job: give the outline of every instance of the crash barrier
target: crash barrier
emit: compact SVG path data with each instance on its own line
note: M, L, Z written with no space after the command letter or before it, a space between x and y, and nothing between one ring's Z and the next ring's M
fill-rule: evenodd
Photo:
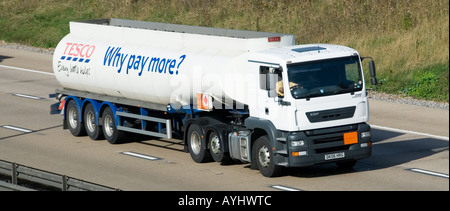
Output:
M18 184L18 180L23 180L54 188L55 189L59 189L62 191L118 191L118 189L113 188L81 180L67 176L41 170L19 164L2 160L0 160L0 174L12 177L10 183L0 181L0 190L13 190L17 191L32 190L34 189L27 187L23 187Z

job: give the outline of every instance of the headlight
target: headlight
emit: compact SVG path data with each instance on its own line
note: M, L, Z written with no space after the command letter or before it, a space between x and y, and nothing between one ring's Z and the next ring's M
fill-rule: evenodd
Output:
M369 131L365 132L362 132L361 134L361 138L367 138L371 137L371 132Z
M301 140L297 141L291 141L291 147L300 147L305 145L304 140Z

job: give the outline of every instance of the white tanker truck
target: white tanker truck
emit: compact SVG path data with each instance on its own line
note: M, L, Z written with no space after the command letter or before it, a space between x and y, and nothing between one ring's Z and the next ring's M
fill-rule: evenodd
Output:
M70 33L61 40L54 52L53 61L54 75L63 88L56 90L56 98L61 101L57 110L64 115L64 128L69 129L74 136L88 135L93 140L104 138L113 145L127 139L126 133L135 133L164 138L178 138L184 140L185 148L195 162L234 160L251 163L251 169L259 169L264 176L270 177L279 175L284 167L300 167L323 163L333 162L342 167L352 167L357 160L371 156L371 127L366 123L369 117L368 100L361 61L365 58L369 58L370 73L372 84L376 84L374 63L370 57L360 57L358 52L348 47L324 44L295 45L294 35L147 22L117 19L105 19L70 23Z

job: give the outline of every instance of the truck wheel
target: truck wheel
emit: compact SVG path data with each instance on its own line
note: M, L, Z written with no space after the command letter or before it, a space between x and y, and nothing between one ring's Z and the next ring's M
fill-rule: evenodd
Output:
M90 103L88 103L84 111L85 128L88 135L92 140L97 140L102 138L103 136L103 132L100 126L96 124L96 116L94 108L92 104Z
M188 130L187 137L187 143L190 154L193 160L198 163L203 163L209 161L210 161L210 153L206 150L205 136L200 126L196 124L192 124L189 128Z
M83 123L79 120L79 116L80 112L74 100L69 100L71 101L67 102L67 106L65 114L65 118L68 124L67 124L73 136L80 136L85 135L85 128Z
M215 162L224 162L229 160L227 155L224 152L224 142L220 138L216 132L211 132L208 139L209 149L211 156Z
M258 168L263 176L268 177L274 177L279 176L282 172L282 167L280 166L276 166L274 163L274 156L272 148L268 136L260 136L255 142L253 146L252 153L252 158L254 162L256 162Z
M105 138L109 143L113 144L117 144L121 143L123 136L123 132L117 130L116 124L115 121L115 117L110 107L106 107L108 108L105 108L102 114L102 117L103 127L102 127Z

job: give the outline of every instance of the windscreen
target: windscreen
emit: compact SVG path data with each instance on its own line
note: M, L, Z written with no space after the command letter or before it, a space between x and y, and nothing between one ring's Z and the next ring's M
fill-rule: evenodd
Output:
M288 65L288 75L290 84L294 84L295 85L290 87L292 96L296 99L310 98L331 95L356 92L362 90L363 85L363 81L360 68L360 61L358 56L354 56L350 57L346 57L335 59L321 60L312 62L298 63Z

